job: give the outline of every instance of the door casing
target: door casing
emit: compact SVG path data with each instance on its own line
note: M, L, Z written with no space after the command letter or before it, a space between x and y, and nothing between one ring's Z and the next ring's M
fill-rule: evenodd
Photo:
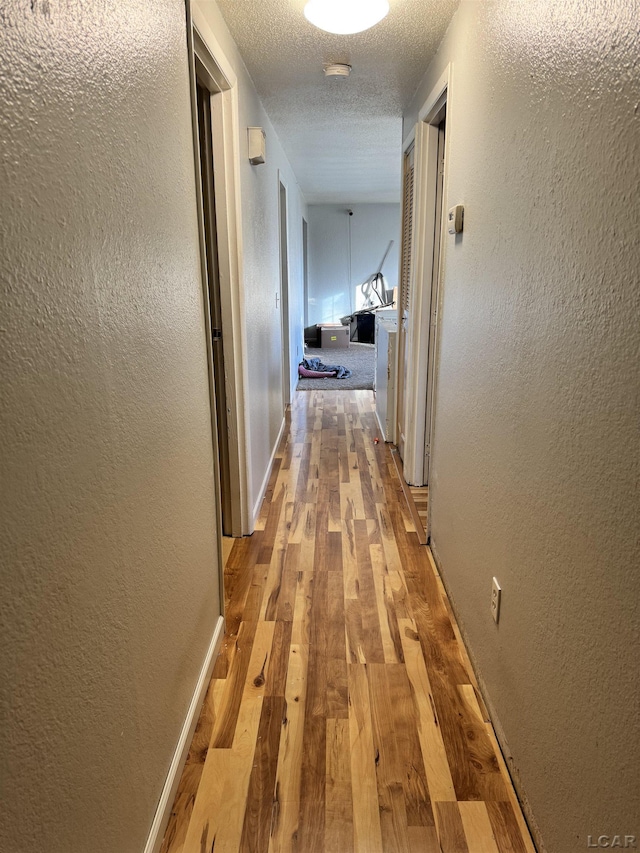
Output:
M214 419L217 450L216 465L216 477L220 486L220 502L223 535L231 535L232 530L231 519L231 490L229 458L229 435L227 413L227 399L223 345L221 301L217 244L217 230L215 206L215 189L213 177L213 158L210 108L211 94L209 88L200 79L200 65L196 57L197 99L198 109L200 166L204 221L207 289L208 299L205 315L205 325L207 338L211 345L214 394L211 404Z
M195 4L189 4L190 61L194 147L196 158L198 203L202 204L199 170L196 86L196 65L198 79L210 91L211 123L214 158L213 164L218 257L227 401L227 424L230 478L230 526L233 537L253 533L253 516L249 504L249 484L251 480L251 466L249 450L249 430L245 402L245 389L248 383L242 278L242 223L241 218L239 121L237 77L202 13ZM212 418L215 418L215 395L210 328L207 332ZM209 298L206 274L206 259L204 250L200 253L203 272L203 297L205 305L205 323L209 310ZM204 225L200 215L201 246L204 247Z
M438 339L438 319L441 253L443 244L444 214L444 177L446 134L445 128L446 120L446 103L442 108L437 118L442 118L438 127L437 176L435 207L435 227L430 301L429 308L430 320L428 346L424 450L424 483L428 485L430 481L431 453L435 391L436 369L436 355Z
M289 307L289 255L288 200L287 187L280 171L278 177L278 211L280 270L279 297L279 304L281 328L282 354L282 380L283 414L291 402L290 324Z
M404 398L404 415L406 427L403 467L404 477L409 484L417 486L425 485L429 472L429 462L433 453L433 425L438 353L437 339L439 294L445 246L443 221L446 214L447 182L446 164L443 178L440 220L436 228L438 153L439 128L445 107L449 122L451 113L451 66L449 65L431 92L419 114L419 120L414 130L405 141L405 151L411 144L415 144L415 158L414 233L412 259L411 305L407 335L408 356L406 386L409 391ZM447 144L445 144L445 165L447 160ZM440 260L434 267L434 257ZM429 449L429 461L424 452Z
M398 313L398 329L396 363L396 394L394 434L394 441L398 448L400 458L404 459L406 430L404 418L407 384L408 326L410 314L408 307L411 297L414 225L415 195L415 145L413 137L408 143L403 153L402 223L401 248L399 264Z

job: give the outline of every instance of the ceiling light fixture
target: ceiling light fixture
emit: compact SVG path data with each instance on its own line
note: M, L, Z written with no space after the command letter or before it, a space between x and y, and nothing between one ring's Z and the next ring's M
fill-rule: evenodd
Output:
M389 12L389 0L308 0L304 10L305 17L318 28L331 33L343 35L361 32L370 28L381 21Z

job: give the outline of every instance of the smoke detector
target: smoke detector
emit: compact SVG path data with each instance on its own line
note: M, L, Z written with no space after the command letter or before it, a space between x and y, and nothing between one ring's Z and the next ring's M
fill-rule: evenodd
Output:
M352 65L340 63L330 63L323 66L325 76L328 77L347 78L350 74Z

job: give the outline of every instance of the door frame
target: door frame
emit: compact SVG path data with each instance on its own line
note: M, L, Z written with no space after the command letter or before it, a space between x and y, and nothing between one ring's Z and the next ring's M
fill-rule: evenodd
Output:
M408 373L408 327L405 323L404 310L404 291L403 287L406 232L408 227L407 218L411 220L411 253L409 259L409 298L411 299L412 276L414 256L415 216L414 218L415 202L415 128L413 128L403 142L402 163L402 195L401 214L402 224L398 279L396 359L395 374L395 397L393 429L393 439L402 460L405 452L402 428L406 410L405 403ZM411 201L410 217L406 216L407 172L406 163L413 146L414 185ZM404 433L406 440L406 427Z
M304 215L302 217L302 245L303 267L303 328L308 327L309 275L308 230L308 222Z
M199 75L211 93L211 116L214 157L214 185L226 388L230 477L231 533L235 537L253 533L253 516L249 506L249 486L251 475L249 428L245 403L245 390L248 386L243 290L241 198L240 191L240 144L237 76L199 8L186 0L188 20L189 64L198 202L200 208L202 203L199 173L199 153L196 93L196 62ZM201 261L203 268L203 291L212 406L212 429L217 432L215 417L215 394L213 384L213 358L211 337L208 288L204 250L204 221L200 212L197 221L201 238ZM215 460L217 465L217 433L214 437Z
M417 486L425 485L425 453L429 433L433 437L433 423L436 374L435 363L438 358L438 346L429 345L430 334L435 335L437 341L439 290L445 253L447 178L446 164L443 182L443 198L440 228L440 260L437 270L433 268L437 179L438 117L446 103L448 123L451 115L451 64L449 64L429 95L420 111L417 124L405 142L405 151L415 139L414 220L412 263L411 301L407 343L408 349L406 386L412 391L405 395L405 444L403 473L407 483ZM432 400L429 430L427 426L428 394ZM449 134L445 140L445 165L448 159ZM436 295L436 305L432 305L432 295ZM430 371L429 356L432 352L432 365ZM430 372L433 380L428 387Z
M281 330L282 356L282 385L283 415L291 402L292 390L291 367L290 278L289 196L287 184L284 175L278 169L278 236L279 258L279 307Z
M214 193L211 106L212 91L203 79L204 75L203 67L196 57L196 78L198 117L199 131L199 157L205 237L205 267L203 274L208 282L205 310L206 340L211 343L213 355L213 369L209 371L213 378L215 400L211 399L211 408L215 415L214 421L217 447L216 466L216 475L220 488L220 502L223 535L231 535L231 489L229 459L229 432L227 422L226 385L222 333L221 301L217 249L217 231Z
M436 372L436 356L439 336L438 331L442 252L444 244L446 213L444 202L444 180L446 137L446 99L436 120L444 113L438 128L437 153L437 162L438 176L436 194L436 215L439 219L435 223L435 236L431 282L430 307L429 349L427 363L426 407L424 449L424 482L429 485L431 465L431 448L433 431ZM442 159L442 175L440 171L440 155Z

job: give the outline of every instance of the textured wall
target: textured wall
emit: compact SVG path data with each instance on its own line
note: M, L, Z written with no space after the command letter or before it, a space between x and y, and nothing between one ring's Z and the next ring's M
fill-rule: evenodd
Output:
M343 204L339 205L309 205L309 325L322 322L338 322L341 316L351 313L362 305L360 285L378 269L390 240L394 243L384 264L383 271L388 288L397 286L399 256L400 204ZM351 288L349 284L349 229L351 229ZM349 218L348 209L353 210L353 216Z
M640 184L640 45L637 3L537 2L463 3L405 118L405 133L447 62L454 62L449 124L447 205L465 202L465 230L461 239L447 239L437 388L432 495L434 545L469 642L549 853L578 853L586 848L588 835L640 834L638 650L638 521L640 225L637 191ZM489 612L491 578L495 573L504 588L500 626L495 627Z
M280 313L275 297L280 285L278 195L280 174L288 190L290 355L290 387L294 389L297 381L297 365L302 355L303 319L302 219L307 209L293 173L231 36L213 0L194 0L238 77L241 179L243 230L243 285L246 314L246 334L249 372L246 399L249 417L251 468L251 507L257 501L282 422L283 406L281 361L283 352ZM256 166L249 164L246 131L248 126L260 126L266 130L266 164Z
M0 848L7 853L141 853L219 611L210 421L200 277L184 11L182 0L98 2L13 1L2 7L0 83L1 168L0 457L0 577L1 671L0 776L3 813L0 823Z

